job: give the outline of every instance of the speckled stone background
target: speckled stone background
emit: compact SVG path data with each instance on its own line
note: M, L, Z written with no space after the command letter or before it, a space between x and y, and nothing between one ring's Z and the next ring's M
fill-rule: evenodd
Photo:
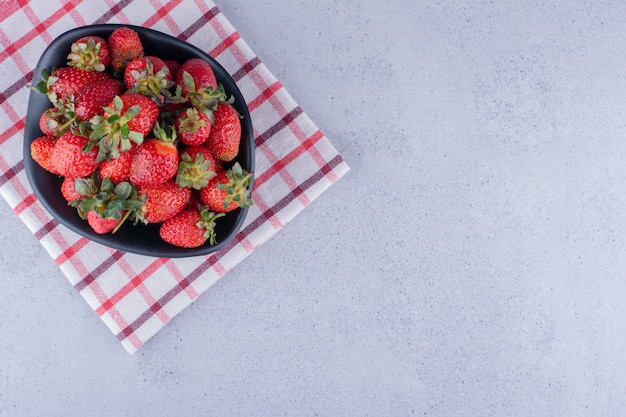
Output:
M480 1L315 1L217 1L218 5L259 56L345 157L352 170L286 227L169 324L134 356L127 355L5 203L0 204L0 416L149 416L551 416L623 416L626 409L626 240L626 53L626 5L619 1L484 2Z

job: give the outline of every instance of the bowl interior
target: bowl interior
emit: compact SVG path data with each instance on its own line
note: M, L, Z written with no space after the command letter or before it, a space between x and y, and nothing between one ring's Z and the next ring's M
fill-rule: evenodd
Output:
M29 181L36 195L45 208L61 223L70 229L98 243L120 250L149 256L173 258L204 255L220 249L230 241L241 227L247 213L247 209L238 209L229 213L216 222L216 234L217 244L213 246L206 244L198 248L188 249L176 247L161 240L158 234L160 224L139 225L125 224L114 234L100 235L94 232L88 224L78 216L76 209L69 206L60 192L61 178L44 170L30 156L30 143L42 134L39 128L39 117L51 104L45 95L31 91L27 111L23 152L26 173ZM200 49L169 35L150 29L131 25L103 24L76 28L64 33L57 38L46 48L35 69L32 84L39 82L42 69L66 66L66 58L72 42L86 35L97 35L107 39L111 32L121 26L127 26L137 31L143 43L146 55L153 55L182 62L187 59L199 57L210 63L214 72L218 83L222 84L228 95L233 95L235 99L234 105L242 116L242 137L239 152L236 161L249 172L254 172L254 141L249 112L242 95L232 78L220 64Z

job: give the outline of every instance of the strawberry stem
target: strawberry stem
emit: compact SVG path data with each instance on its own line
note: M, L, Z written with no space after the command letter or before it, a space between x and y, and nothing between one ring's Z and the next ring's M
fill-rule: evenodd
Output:
M124 215L120 221L112 231L112 234L115 234L126 220L130 217L132 213L131 210L127 210Z

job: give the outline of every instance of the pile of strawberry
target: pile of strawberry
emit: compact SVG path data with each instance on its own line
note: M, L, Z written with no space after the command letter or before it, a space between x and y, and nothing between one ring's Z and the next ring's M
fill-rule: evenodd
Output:
M52 106L41 115L39 126L43 134L31 143L31 157L44 169L63 178L60 192L97 234L114 233L125 223L139 224L160 223L159 236L172 245L189 248L216 243L215 224L231 210L252 205L250 186L253 177L235 161L241 140L240 116L233 106L233 98L227 96L222 85L218 84L210 64L199 57L180 62L146 55L139 34L129 27L118 27L105 39L98 36L87 36L75 41L68 52L67 66L42 71L42 81L31 88L48 96Z

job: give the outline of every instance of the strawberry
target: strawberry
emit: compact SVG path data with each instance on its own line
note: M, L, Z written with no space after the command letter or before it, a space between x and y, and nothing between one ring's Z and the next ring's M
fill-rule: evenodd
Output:
M188 188L182 188L172 179L161 184L150 186L137 186L138 196L145 196L145 205L141 208L143 218L141 220L145 223L155 223L162 222L172 217L181 211L188 205L191 195L191 190Z
M177 85L182 86L182 93L185 95L189 94L204 88L212 88L214 91L217 90L217 84L215 75L209 63L201 58L192 58L183 62L179 69L177 70L175 80ZM193 85L189 84L187 80L185 80L185 73L187 73L191 78Z
M73 201L82 199L85 196L76 191L75 185L76 179L68 177L63 179L61 186L61 193L68 203Z
M36 85L37 91L47 94L51 102L56 106L57 101L67 101L72 99L84 87L94 82L111 78L106 72L89 71L81 68L65 66L67 67L61 67L55 70L47 77L46 72L42 72L42 81Z
M73 103L69 103L67 104L59 102L60 106L58 107L52 107L45 110L40 117L39 122L40 131L47 135L59 136L66 132L71 128L75 118L73 107Z
M70 49L71 51L67 58L69 66L85 69L89 71L105 71L105 67L110 63L110 49L106 40L99 36L89 35L79 39L72 44Z
M54 113L55 108L45 109L41 115L39 121L39 127L41 131L44 135L54 136L55 130L59 124L55 117L55 111Z
M205 208L201 209L193 207L183 210L182 212L167 220L161 226L159 232L160 237L165 241L173 245L186 248L193 248L201 246L208 240L211 246L215 245L216 241L215 230L215 220L224 216L224 213L214 213L209 211Z
M116 29L109 35L108 42L111 54L110 66L115 70L121 70L132 60L140 57L144 55L144 48L137 32L130 28L122 26Z
M76 117L83 121L90 120L93 116L105 114L103 108L111 103L114 97L123 93L124 87L121 81L113 79L108 79L94 82L86 86L77 92L74 101L74 110Z
M162 128L158 122L153 130L156 137L144 140L142 144L138 147L131 165L130 180L137 185L156 185L164 182L172 178L177 173L179 159L178 150L175 145L176 135L175 130L167 129L168 125Z
M89 197L95 196L99 191L100 181L96 181L97 177L78 178L73 178L65 177L61 185L61 192L63 196L68 202L70 205L74 205L78 204L78 200Z
M181 153L181 157L188 155L189 159L193 161L197 160L199 155L201 155L204 161L210 161L209 169L215 172L218 171L216 163L218 162L213 157L211 153L207 147L203 145L198 146L187 146L182 149Z
M112 158L107 160L103 160L100 165L99 168L101 178L109 177L115 184L125 181L130 181L130 170L137 146L132 142L131 147L128 151L121 152L117 158Z
M190 107L178 114L175 120L175 125L180 142L186 145L193 146L197 146L203 144L207 139L211 130L211 121L208 116L194 108Z
M238 155L241 136L241 124L239 115L233 106L227 103L219 103L214 113L214 123L206 143L206 145L216 159L227 162L232 160Z
M123 106L121 112L122 115L130 108L135 105L139 106L139 113L128 122L130 130L138 132L144 136L148 135L153 128L155 123L158 119L160 112L158 105L146 97L136 93L128 92L120 96L122 100ZM112 106L115 103L111 103Z
M175 77L175 81L177 86L176 93L171 101L186 102L189 106L194 107L208 116L212 120L212 112L217 106L219 102L225 100L225 95L223 88L219 88L216 82L215 76L209 63L199 58L193 58L184 62L178 70Z
M94 231L98 234L104 234L116 231L122 221L122 217L118 218L104 217L100 216L96 211L92 210L87 213L87 219L88 223Z
M209 150L204 146L191 146L186 148L181 152L176 179L176 182L182 187L193 188L198 190L208 185L208 181L216 175L215 161Z
M200 190L200 197L202 204L208 206L210 210L218 212L228 212L236 209L239 207L249 207L253 205L248 188L252 181L252 174L247 172L241 167L239 163L235 163L231 169L218 172L216 176L209 181L208 185Z
M165 95L169 93L168 89L174 85L172 74L163 60L155 56L145 56L131 60L124 70L124 81L127 89L151 98L158 104L163 104Z
M45 170L58 175L59 173L54 166L51 159L57 138L51 135L46 135L35 138L30 146L31 155L32 159L38 163Z
M122 182L118 184L114 184L109 178L105 178L99 183L89 184L87 180L75 182L75 190L80 194L84 196L80 199L71 201L70 205L76 208L80 217L87 220L91 217L94 224L90 223L97 233L101 233L101 230L105 230L104 226L114 226L103 232L116 231L127 218L131 217L136 217L144 203L144 199L137 194L136 187L128 182ZM118 220L114 223L112 220ZM109 220L105 222L101 220Z
M97 150L91 150L85 153L83 150L88 144L88 139L84 137L76 135L70 131L68 131L58 138L54 146L50 159L52 166L56 172L63 176L72 178L89 176L96 170L99 164L97 160Z
M121 152L125 152L131 148L131 141L139 145L143 142L144 138L150 131L159 117L159 108L156 103L144 96L136 93L125 93L120 96L116 96L108 106L104 108L104 116L96 116L91 119L92 129L89 139L89 149L98 144L98 160L102 161L111 157L117 158Z

